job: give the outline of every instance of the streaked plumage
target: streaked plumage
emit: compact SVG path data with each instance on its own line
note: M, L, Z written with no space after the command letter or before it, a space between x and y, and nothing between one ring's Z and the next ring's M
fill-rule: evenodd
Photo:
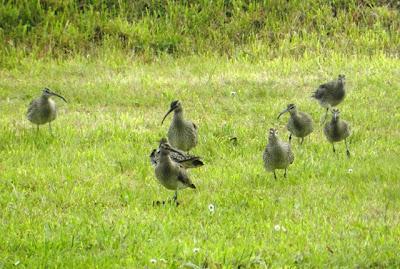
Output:
M302 112L297 110L296 106L293 104L289 104L286 109L281 112L278 117L278 118L285 113L288 112L290 113L290 117L287 124L287 128L290 133L289 140L289 144L291 141L292 134L293 136L301 138L301 143L303 143L305 137L311 133L313 132L313 122L311 117L308 113Z
M170 112L174 111L174 116L168 131L168 141L173 147L187 152L188 151L196 146L198 141L197 126L193 122L185 120L183 116L183 111L181 103L178 100L171 102L170 109L163 118L162 123Z
M170 159L170 153L172 150L168 143L160 143L160 149L159 160L155 167L155 173L156 177L161 184L166 188L170 190L174 190L175 194L173 198L176 202L177 198L177 191L181 189L190 188L196 188L190 179L187 173L185 168L180 164Z
M263 156L264 165L267 171L272 171L276 180L276 176L275 171L277 169L285 169L285 173L284 176L286 177L287 173L287 169L289 165L293 163L294 157L290 144L280 141L277 135L277 131L275 129L271 128L269 132L269 140L267 145L264 151Z
M153 149L150 155L150 160L152 165L155 167L159 161L160 157L160 152L161 144L168 144L168 145L171 149L170 153L170 157L172 161L178 163L184 167L186 169L199 167L205 164L202 162L200 157L191 155L177 149L175 149L169 145L167 139L166 138L162 138L159 145L158 149Z
M66 102L65 98L58 94L51 91L46 87L43 91L41 96L33 100L29 105L27 112L27 119L31 122L37 125L37 128L39 128L39 125L49 123L50 132L51 131L51 127L50 123L57 118L57 110L55 102L49 97L54 96L58 96Z
M330 107L334 107L341 103L344 99L346 94L345 89L345 75L339 75L337 80L334 80L320 85L318 89L311 95L318 101L322 107L326 108L326 111L324 121L326 120L327 114Z
M346 153L349 158L350 156L350 152L348 148L347 140L346 139L350 136L351 132L350 129L350 125L345 121L340 119L339 114L340 116L340 111L337 109L333 109L332 112L332 117L331 121L325 124L324 129L324 133L328 141L332 143L333 151L334 153L335 151L334 143L339 142L343 140L345 141L346 149Z

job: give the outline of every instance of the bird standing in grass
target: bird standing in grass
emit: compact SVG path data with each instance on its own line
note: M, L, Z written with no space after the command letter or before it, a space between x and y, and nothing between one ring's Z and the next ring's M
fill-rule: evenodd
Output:
M37 130L39 130L39 126L44 124L49 123L49 127L50 133L52 132L51 127L51 122L56 119L57 115L57 111L55 102L51 98L51 96L56 96L67 102L65 98L45 87L41 96L33 100L29 105L27 113L27 117L29 121L37 125Z
M176 148L187 152L196 146L198 140L197 127L193 122L185 120L183 116L183 110L180 101L176 100L171 103L169 111L165 115L163 119L161 125L167 116L174 110L174 116L168 131L168 139L171 145Z
M346 92L345 91L345 75L339 74L338 79L320 85L318 89L313 93L312 97L319 101L320 105L326 109L325 117L324 118L323 123L325 122L327 117L328 111L330 107L334 107L341 103L344 100Z
M297 110L296 106L293 104L289 104L285 110L284 110L277 116L279 120L280 116L289 111L290 115L290 116L289 120L287 124L287 128L290 133L289 139L289 143L291 142L292 134L293 136L301 138L301 145L303 142L305 137L310 134L313 130L313 123L312 119L310 115L304 112L298 111Z
M284 177L286 178L287 174L287 169L289 165L293 163L294 157L290 144L280 141L277 135L277 129L271 128L269 132L269 140L267 145L264 151L263 156L264 165L267 171L272 171L276 180L276 176L275 169L285 169Z
M150 155L150 159L151 163L154 167L159 163L160 157L161 145L163 144L167 144L171 148L170 153L170 157L172 161L179 164L185 168L185 169L196 168L204 165L200 157L196 156L193 156L186 153L177 149L175 149L171 146L169 144L167 139L166 138L162 138L159 145L158 149L153 149Z
M178 206L177 198L178 190L188 188L196 189L195 185L191 181L187 173L185 168L180 164L172 160L171 161L170 153L175 150L167 143L160 143L160 151L159 158L155 166L155 173L156 177L161 184L166 188L170 190L174 190L175 192L173 199Z
M334 143L337 142L344 140L345 141L346 151L347 156L350 157L350 152L348 147L347 138L348 137L349 137L351 133L349 124L345 121L340 119L340 111L337 109L333 109L332 112L332 118L330 122L326 123L324 129L324 133L328 141L332 143L333 151L334 152L336 152L335 148Z

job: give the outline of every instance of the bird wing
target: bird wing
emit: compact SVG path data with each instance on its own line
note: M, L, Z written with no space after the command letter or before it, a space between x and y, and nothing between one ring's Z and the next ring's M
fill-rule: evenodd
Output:
M185 169L181 166L179 166L179 170L177 179L185 185L190 187L194 186L193 184L189 178Z
M204 164L200 159L200 157L190 157L192 158L188 158L180 161L178 162L186 169L199 167L204 165Z
M170 152L170 158L175 162L181 164L181 166L185 168L185 169L198 167L203 165L205 164L201 161L201 157L191 155L184 152L175 148L172 148L175 150Z
M27 114L28 115L36 108L37 104L37 100L35 99L30 102L28 107Z
M319 85L318 89L313 93L312 97L313 97L316 99L320 99L324 96L329 92L330 92L336 88L337 81L335 80L333 81L332 81Z
M291 148L288 154L289 154L289 158L288 156L289 160L289 162L291 165L294 161L294 155L292 151L291 152Z
M285 145L287 153L287 157L290 164L292 164L294 161L294 155L291 149L291 148L290 144L287 143L283 144Z
M156 166L158 162L159 156L157 153L160 153L155 149L153 149L149 157L150 157L150 159L151 165L155 167Z
M307 113L303 112L299 112L300 117L302 121L305 125L309 126L309 128L313 129L313 121L311 116Z
M191 156L180 150L175 148L172 149L174 150L170 152L170 155L171 159L175 161L176 162L180 162L178 161L184 160Z

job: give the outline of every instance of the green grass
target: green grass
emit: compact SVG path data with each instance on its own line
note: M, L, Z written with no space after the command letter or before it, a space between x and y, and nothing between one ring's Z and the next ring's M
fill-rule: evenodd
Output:
M206 55L210 54L235 56L240 53L271 58L286 56L301 56L305 54L328 54L333 51L342 53L372 55L379 51L384 51L389 55L398 55L400 50L400 2L391 0L290 0L265 0L261 1L239 0L216 0L212 1L198 0L183 1L169 0L137 0L133 1L121 0L67 0L63 1L45 0L36 1L30 0L17 1L13 0L0 0L0 66L6 66L5 59L12 57L23 58L28 55L38 58L48 58L55 57L63 59L80 55L97 56L106 53L110 50L123 51L127 57L140 58L146 62L161 54L168 54L176 57L201 54Z
M400 143L399 121L400 81L399 60L381 55L370 57L355 56L347 57L334 54L327 58L276 59L272 61L197 57L186 57L174 60L164 56L150 65L117 58L104 61L77 58L65 61L39 61L24 59L12 69L0 69L0 268L35 268L39 267L90 268L179 268L186 264L187 268L244 268L283 267L329 268L333 267L368 268L400 268L400 185L399 181ZM296 103L300 110L309 112L318 123L324 110L310 98L311 92L321 83L336 77L340 72L347 75L348 96L340 106L342 118L351 123L353 133L350 139L351 159L346 158L344 143L338 144L336 156L317 122L314 134L301 146L294 140L295 161L288 171L288 179L283 179L281 170L277 181L263 169L262 153L267 141L267 130L271 127L278 127L282 139L288 139L285 127L286 116L277 122L276 116L289 103ZM147 155L165 133L169 124L159 125L173 98L182 101L186 116L200 127L199 144L192 152L204 157L205 167L189 171L197 190L180 191L181 206L152 207L152 200L168 199L173 193L163 188L156 180ZM45 85L66 97L68 105L56 98L60 115L53 124L54 138L50 135L46 126L41 127L39 135L25 117L25 112L31 99L39 95ZM228 140L233 136L239 137L235 147ZM217 208L212 215L208 209L210 203ZM275 224L287 230L275 231Z

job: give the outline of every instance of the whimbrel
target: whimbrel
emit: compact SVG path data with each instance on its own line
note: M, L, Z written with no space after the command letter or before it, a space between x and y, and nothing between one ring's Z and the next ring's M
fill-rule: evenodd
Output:
M340 119L339 114L340 116L340 111L337 109L333 109L332 112L332 117L331 121L326 123L324 129L324 133L328 141L332 143L333 151L334 152L336 152L335 148L334 143L337 142L344 140L345 141L346 151L347 156L350 157L350 152L348 147L347 138L348 137L349 137L351 133L349 124L345 121Z
M263 156L264 165L267 171L272 171L276 180L276 176L275 169L285 169L284 177L286 178L287 174L287 169L289 165L293 163L294 157L290 144L280 141L277 135L277 129L271 128L269 132L269 141L264 151Z
M198 139L197 130L197 126L193 122L185 120L183 116L183 110L180 101L176 100L171 103L169 111L165 115L163 119L161 124L163 123L168 114L174 111L174 116L168 131L168 138L169 142L173 147L187 152L191 149L196 146Z
M167 144L170 148L170 157L172 161L181 165L186 169L199 167L204 165L200 157L190 155L184 152L174 148L168 144L168 142L166 138L162 138L159 145L158 149L153 149L150 155L150 159L151 163L154 167L159 163L161 147L162 144Z
M171 160L170 156L170 152L173 150L168 143L161 143L160 146L160 152L159 159L155 167L155 173L156 177L161 184L166 188L170 190L174 190L175 192L173 199L177 204L177 196L178 190L188 188L196 189L195 185L191 181L187 173L185 168L181 165Z
M27 113L27 117L29 121L37 125L37 130L39 130L39 125L49 123L49 129L51 133L51 122L56 119L57 115L57 111L55 102L49 97L54 96L59 97L66 102L67 102L65 98L45 87L41 96L33 100L29 105Z
M345 91L345 75L339 74L338 79L320 85L318 89L312 94L312 97L319 101L320 105L326 109L325 118L324 116L323 124L326 120L328 111L330 107L334 107L341 103L344 100L346 92Z
M289 139L289 143L291 142L292 134L293 136L301 138L301 145L303 142L305 137L310 134L313 130L313 122L311 117L308 113L302 112L297 110L296 106L293 104L289 104L285 110L284 110L277 116L279 120L280 116L289 111L290 115L290 116L289 120L287 124L287 128L290 133Z

